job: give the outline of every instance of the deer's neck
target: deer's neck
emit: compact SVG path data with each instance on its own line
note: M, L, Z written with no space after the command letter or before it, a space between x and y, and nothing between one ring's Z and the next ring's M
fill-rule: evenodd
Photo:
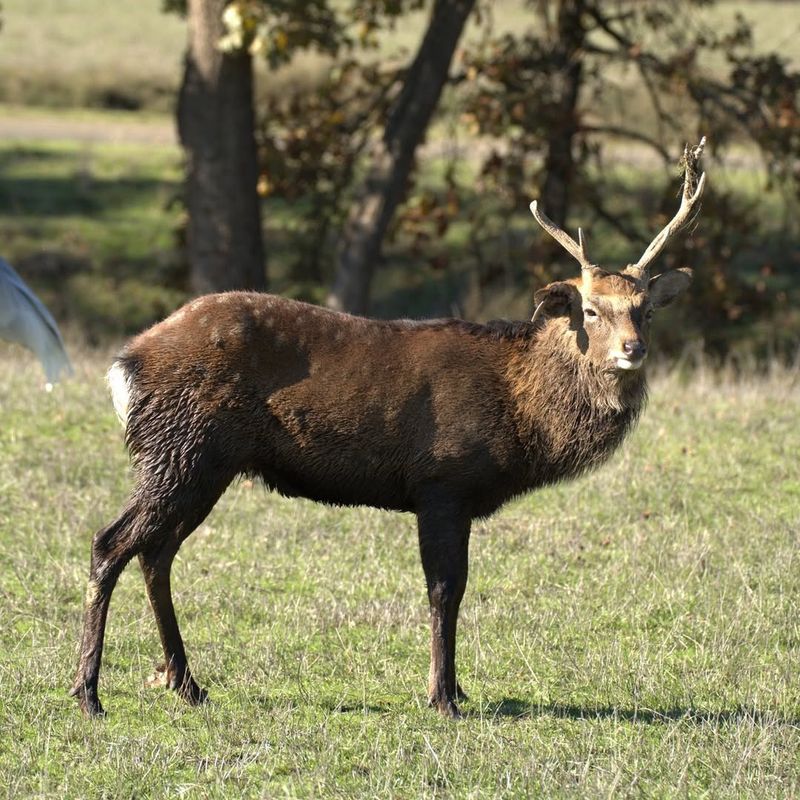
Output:
M646 401L646 382L643 370L617 371L591 364L578 348L575 334L564 319L549 320L532 339L520 344L510 360L509 383L519 437L528 454L531 484L535 486L579 474L605 461L615 450L637 419Z

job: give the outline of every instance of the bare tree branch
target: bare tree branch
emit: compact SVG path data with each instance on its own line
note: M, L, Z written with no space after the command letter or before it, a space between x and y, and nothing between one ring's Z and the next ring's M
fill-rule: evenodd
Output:
M629 139L635 141L645 144L650 147L666 162L672 162L672 156L661 143L640 131L625 128L620 126L610 125L581 125L579 130L582 133L593 135L605 135Z

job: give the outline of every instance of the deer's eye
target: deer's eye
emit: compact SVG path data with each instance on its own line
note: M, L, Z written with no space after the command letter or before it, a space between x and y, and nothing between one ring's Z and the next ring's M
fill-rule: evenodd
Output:
M598 315L596 311L593 309L587 307L583 309L584 316L590 318L596 318Z

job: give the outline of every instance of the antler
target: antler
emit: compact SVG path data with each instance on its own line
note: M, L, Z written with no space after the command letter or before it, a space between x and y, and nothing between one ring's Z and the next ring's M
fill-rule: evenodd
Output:
M703 192L705 184L705 171L697 181L697 164L702 154L707 139L704 135L698 145L691 149L687 143L681 162L684 166L685 172L681 203L678 211L672 220L654 239L636 264L627 270L642 283L646 284L649 279L649 265L660 254L670 237L684 226L689 220Z
M589 260L585 248L585 241L581 228L578 229L578 242L557 226L542 212L538 208L538 201L533 201L530 205L530 209L534 217L543 228L547 232L567 250L581 265L582 270L590 270L595 267Z

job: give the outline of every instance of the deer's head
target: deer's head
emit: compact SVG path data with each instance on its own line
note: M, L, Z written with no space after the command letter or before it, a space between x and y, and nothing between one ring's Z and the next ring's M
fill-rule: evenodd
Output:
M670 271L651 277L650 266L670 237L689 222L705 187L705 172L698 179L696 167L705 143L705 136L696 148L685 147L683 162L685 171L681 205L675 217L654 239L636 264L630 264L617 272L607 271L592 263L587 256L583 234L579 229L577 242L545 216L538 208L536 200L531 205L531 210L538 223L581 264L581 277L552 283L535 293L536 308L532 321L542 316L564 316L569 318L571 328L576 334L578 347L592 363L616 370L637 370L647 357L649 342L649 323L654 311L671 303L691 283L691 270L684 268Z

